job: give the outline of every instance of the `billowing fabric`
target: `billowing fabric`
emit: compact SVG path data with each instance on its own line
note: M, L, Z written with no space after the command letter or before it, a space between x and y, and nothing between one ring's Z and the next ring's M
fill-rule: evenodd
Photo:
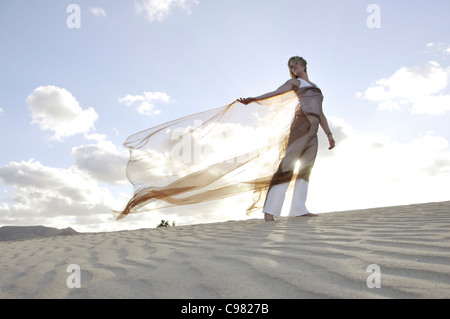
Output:
M130 151L130 157L127 167L127 175L134 188L134 195L117 218L122 218L131 213L147 211L182 205L189 205L211 201L248 192L250 194L247 214L262 209L269 185L288 182L300 174L308 174L302 171L291 174L276 174L289 146L289 154L301 154L308 147L311 124L303 110L303 94L305 98L305 105L317 118L321 111L321 92L316 86L289 92L245 105L236 101L226 106L187 116L146 130L129 137L124 144Z

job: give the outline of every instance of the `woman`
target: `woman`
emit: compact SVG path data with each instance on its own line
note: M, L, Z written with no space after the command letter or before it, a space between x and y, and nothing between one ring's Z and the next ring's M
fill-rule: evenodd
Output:
M301 107L297 111L292 122L290 132L289 139L285 155L271 181L263 209L265 221L274 221L274 217L280 217L286 191L293 176L296 162L300 160L301 168L296 178L293 197L289 216L316 216L308 211L305 205L310 174L316 158L318 146L317 136L318 126L320 125L327 136L329 141L329 151L335 147L335 143L326 118L322 109L323 96L321 91L314 83L310 82L307 71L307 61L301 57L296 56L289 59L288 66L290 71L291 79L284 84L275 91L267 93L257 97L243 98L237 100L246 105L252 102L273 97L294 90L297 94L299 98Z

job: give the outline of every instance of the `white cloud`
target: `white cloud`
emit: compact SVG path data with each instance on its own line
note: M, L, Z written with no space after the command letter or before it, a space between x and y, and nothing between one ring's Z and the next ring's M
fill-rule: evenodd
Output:
M143 92L143 95L128 95L122 98L119 98L119 102L129 106L133 105L137 105L136 108L139 113L145 115L158 115L162 111L155 109L155 103L160 102L167 103L171 101L170 96L165 93L161 92Z
M105 17L107 16L106 12L103 8L99 7L97 7L93 8L95 7L91 8L90 9L89 11L93 14L100 17Z
M443 114L450 111L450 95L444 92L448 87L448 82L450 75L450 67L444 68L440 66L437 62L431 61L423 67L401 68L388 78L378 80L363 93L357 93L357 97L377 102L379 110L395 110L404 107L410 107L410 111L414 114L430 114L434 115Z
M192 9L191 10L192 5L198 5L200 0L141 0L140 2L136 1L135 4L136 11L139 13L144 12L150 22L157 21L161 21L165 19L170 13L170 12L176 8L180 8L184 10L189 14L191 13Z
M32 158L30 161L13 162L0 168L0 182L11 188L11 192L2 196L4 201L0 203L0 225L42 225L59 228L71 227L81 232L104 231L113 231L126 229L151 228L155 227L161 219L171 218L180 225L182 220L178 214L168 216L166 211L161 214L154 212L150 214L135 214L122 221L116 221L113 211L122 209L130 198L127 193L113 194L114 188L101 187L97 179L93 177L77 165L67 168L57 168L45 166ZM116 168L123 171L126 169L117 164Z
M124 148L118 149L112 142L107 140L106 136L97 134L86 135L87 139L98 141L96 144L85 145L72 148L72 154L76 159L75 167L88 174L94 179L100 181L113 185L126 183L128 182L125 169L130 154Z
M4 115L3 114L3 110L0 106L0 116Z
M426 47L430 54L431 53L436 53L440 55L450 55L450 45L443 42L431 42L427 44Z
M0 179L6 185L12 186L16 189L10 199L13 204L0 206L0 213L2 224L28 225L32 224L55 225L68 225L76 229L85 229L86 225L81 224L76 220L80 218L90 219L96 222L89 227L95 228L95 223L112 217L112 207L118 204L116 200L106 188L99 187L96 181L75 167L65 169L59 168L46 167L39 162L32 159L27 162L14 162L0 168Z
M324 212L408 204L448 200L448 190L450 186L450 154L449 143L447 139L430 132L406 142L401 142L391 137L379 135L369 136L362 136L347 128L347 136L345 140L336 139L336 148L331 151L325 149L324 140L318 141L322 143L311 178L310 190L308 194L308 202L310 210ZM335 128L334 120L329 118L331 128ZM323 156L328 153L334 153L334 156Z
M20 162L13 162L0 168L0 180L9 190L0 199L0 225L43 225L55 227L71 227L79 231L108 231L148 227L154 227L152 223L156 223L160 217L155 214L156 220L147 216L139 216L128 219L124 222L117 222L114 217L113 211L122 209L131 196L128 194L132 188L129 184L126 175L126 167L129 157L128 151L113 144L105 135L95 134L85 134L86 139L95 143L72 148L72 154L76 160L73 166L66 168L48 167L33 159ZM101 186L101 183L108 183L107 187Z
M32 124L38 124L42 130L49 130L54 132L54 138L60 141L67 137L80 133L85 133L94 128L94 122L97 120L98 116L94 109L90 108L85 110L81 108L78 102L72 94L65 89L54 86L40 86L31 93L26 100L32 115L33 120Z

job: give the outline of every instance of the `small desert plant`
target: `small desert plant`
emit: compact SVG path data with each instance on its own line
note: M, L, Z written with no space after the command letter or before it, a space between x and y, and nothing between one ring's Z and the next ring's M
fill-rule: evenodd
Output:
M164 227L170 227L169 221L163 220L162 219L160 223L157 227L157 228ZM175 227L175 221L172 222L172 227Z

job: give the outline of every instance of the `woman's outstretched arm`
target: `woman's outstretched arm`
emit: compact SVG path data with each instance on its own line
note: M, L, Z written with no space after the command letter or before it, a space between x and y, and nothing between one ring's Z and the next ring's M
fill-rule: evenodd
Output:
M276 90L256 97L242 98L238 99L238 101L242 103L247 105L248 104L255 101L264 99L288 92L292 90L296 90L299 88L300 84L299 80L295 79L290 79Z

